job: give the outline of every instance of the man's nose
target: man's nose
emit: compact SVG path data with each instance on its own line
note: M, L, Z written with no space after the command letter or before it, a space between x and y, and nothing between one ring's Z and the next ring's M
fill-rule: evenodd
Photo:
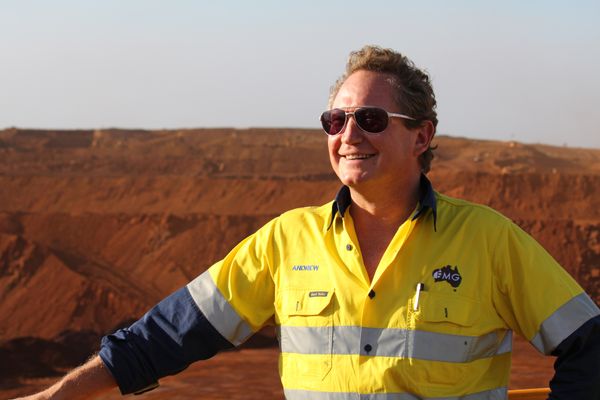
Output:
M348 115L346 125L341 133L342 137L342 142L345 143L352 144L357 143L363 140L363 132L356 123L354 115Z

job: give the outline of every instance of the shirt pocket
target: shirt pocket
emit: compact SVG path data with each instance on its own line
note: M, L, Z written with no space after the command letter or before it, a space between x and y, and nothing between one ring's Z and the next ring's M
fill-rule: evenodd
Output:
M408 322L409 328L406 332L406 342L411 344L407 349L407 356L418 361L414 366L410 380L416 385L423 385L423 381L427 382L424 386L435 388L442 388L453 387L460 384L468 374L470 362L481 357L477 354L479 348L487 348L495 346L496 336L483 340L477 336L478 326L482 310L482 304L470 298L458 295L425 291L420 291L417 310L414 309L415 299L409 300Z
M429 323L448 323L448 329L453 330L457 329L462 331L461 327L466 328L473 326L480 318L481 314L481 303L463 296L425 291L421 291L419 296L418 305L415 311L415 298L411 298L409 302L409 323L414 327Z
M279 340L282 353L286 353L286 359L301 376L310 376L322 379L328 374L332 367L333 337L334 289L330 288L315 288L313 289L290 289L282 291L279 297L280 313Z

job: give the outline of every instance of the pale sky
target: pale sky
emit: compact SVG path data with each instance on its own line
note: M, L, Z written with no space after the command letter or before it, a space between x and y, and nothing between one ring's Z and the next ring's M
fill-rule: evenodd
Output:
M299 1L101 0L0 0L0 129L13 126L25 128L143 128L147 129L213 127L319 127L318 116L325 109L330 86L343 71L348 53L369 43L399 50L429 72L438 98L439 134L477 138L600 148L600 1L323 1L311 0Z

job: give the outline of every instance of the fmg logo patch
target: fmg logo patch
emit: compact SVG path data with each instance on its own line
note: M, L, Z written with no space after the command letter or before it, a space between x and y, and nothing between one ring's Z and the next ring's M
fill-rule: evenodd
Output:
M319 267L318 265L295 265L292 267L292 271L314 271L314 272L318 271Z
M446 281L453 287L456 288L461 284L462 278L456 265L454 269L449 265L444 266L444 267L437 269L433 271L432 275L436 283L437 282Z

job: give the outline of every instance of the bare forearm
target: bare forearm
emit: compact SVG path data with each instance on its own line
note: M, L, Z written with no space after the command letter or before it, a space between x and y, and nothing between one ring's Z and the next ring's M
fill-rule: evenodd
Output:
M111 375L105 367L99 356L95 356L83 365L70 372L54 385L40 393L22 398L21 400L50 400L73 399L87 399L116 387L116 383Z

